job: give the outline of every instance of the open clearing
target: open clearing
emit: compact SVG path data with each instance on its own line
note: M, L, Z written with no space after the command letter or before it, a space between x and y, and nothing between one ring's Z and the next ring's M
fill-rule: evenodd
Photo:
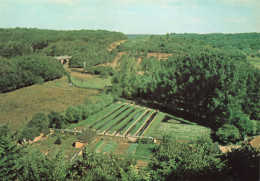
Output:
M7 93L0 94L0 124L10 122L10 129L13 131L21 129L22 125L31 119L36 113L43 112L47 113L52 110L59 112L63 112L70 106L78 105L83 103L86 98L90 98L94 101L96 101L95 95L97 95L99 91L73 87L68 84L68 79L64 76L63 78L48 82L27 87Z

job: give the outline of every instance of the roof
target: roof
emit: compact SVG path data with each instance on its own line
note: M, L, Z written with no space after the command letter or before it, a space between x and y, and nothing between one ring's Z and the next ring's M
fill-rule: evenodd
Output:
M87 129L83 131L78 137L78 141L87 142L88 142L92 141L95 136L96 136L96 132L90 129Z
M260 136L258 136L250 142L249 143L252 147L256 148L260 148Z
M62 56L56 56L55 58L59 60L68 59L72 58L72 56L64 55Z

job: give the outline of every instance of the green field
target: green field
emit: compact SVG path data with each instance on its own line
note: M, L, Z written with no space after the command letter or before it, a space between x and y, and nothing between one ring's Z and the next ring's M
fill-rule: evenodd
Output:
M177 123L160 122L162 123L156 128L152 131L152 130L150 131L149 136L155 137L158 138L162 138L164 134L170 134L175 138L181 140L190 140L195 138L199 136L208 135L212 132L211 131L210 128L204 127L205 126L187 124Z
M71 76L70 79L73 85L77 86L76 87L92 89L103 89L108 86L111 86L111 79L112 79L111 77L105 78L96 77L91 79L87 80L82 79Z

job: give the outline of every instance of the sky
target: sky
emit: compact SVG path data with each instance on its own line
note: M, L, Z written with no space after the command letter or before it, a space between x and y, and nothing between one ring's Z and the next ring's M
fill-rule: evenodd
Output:
M126 34L155 34L178 33L231 33L254 32L260 32L260 0L0 0L0 28L10 28L19 27L62 30L99 29L122 32Z

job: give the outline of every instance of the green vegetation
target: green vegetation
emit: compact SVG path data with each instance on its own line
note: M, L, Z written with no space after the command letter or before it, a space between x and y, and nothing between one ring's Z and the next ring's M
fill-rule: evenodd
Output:
M112 128L109 133L111 134L115 132L115 131L120 132L123 128L124 125L128 125L127 124L137 113L141 111L141 108L139 107L137 108L136 108L134 112L133 112L126 118L121 122Z
M158 147L158 145L156 144L138 144L137 149L136 147L136 151L134 157L134 158L142 160L148 160L150 156L151 156L154 149Z
M153 122L151 124L149 128L145 133L144 136L151 136L151 135L160 125L165 116L165 113L159 112L158 112L157 116Z
M81 79L71 76L70 75L70 79L73 85L76 85L74 86L82 88L97 89L103 89L108 86L111 86L111 79L110 77L104 78L97 77L89 80L85 80Z
M222 172L224 168L224 164L219 157L219 153L214 151L214 145L212 141L209 137L202 137L188 143L183 143L177 142L173 140L168 136L164 136L162 143L154 150L149 167L151 171L151 175L153 180L167 180L171 179L178 180L182 180L186 179L191 180L197 179L202 180L209 180L212 178L221 180L222 176Z
M102 151L102 153L109 153L110 151L110 153L114 152L118 145L116 145L118 144L113 141L111 141L107 144L106 144Z
M0 92L7 92L37 83L44 83L44 81L48 81L60 78L64 75L64 70L60 62L52 57L50 57L43 55L39 55L34 54L20 57L15 57L8 59L0 57L0 74L1 78L0 83Z
M64 69L60 62L54 58L54 56L67 55L73 56L69 64L70 67L83 67L84 61L87 68L103 63L112 62L116 56L117 52L113 51L109 52L107 49L111 43L122 40L127 38L122 33L112 32L101 30L94 31L90 30L70 31L41 30L37 29L16 28L14 29L0 29L0 76L2 77L0 81L0 92L7 92L37 83L41 83L59 78L64 75ZM105 72L102 68L101 75L104 76L112 72L107 67ZM92 87L99 87L98 85L104 82L93 85L86 85Z
M126 154L129 155L134 155L135 152L137 147L138 147L138 144L136 143L131 143L127 150L126 149Z
M49 133L49 129L50 121L47 115L43 113L39 113L35 115L24 127L19 136L19 140L23 141L22 140L24 139L29 140L33 140L35 137L40 136L41 133L45 133L43 134L46 135Z
M184 140L191 140L197 137L199 137L203 135L210 135L211 132L209 128L203 126L187 124L179 124L173 123L161 122L161 124L155 129L149 135L156 138L161 138L166 134L171 134L175 139ZM149 129L148 130L149 132Z
M250 45L252 51L257 51L256 42L259 42L259 34L239 34L234 36L213 34L209 36L191 35L179 35L153 36L130 40L126 43L120 46L122 51L126 51L130 52L119 60L120 63L112 81L112 87L111 91L113 95L129 99L141 99L151 103L155 103L167 109L175 115L208 127L215 131L225 124L234 124L239 130L241 135L255 135L256 126L249 120L259 120L259 103L260 71L247 62L243 51L250 50L244 47L240 49L239 44L241 38ZM177 53L166 60L158 61L155 57L143 59L139 67L138 67L135 55L130 54L134 51L139 51ZM225 39L231 40L230 42L220 43ZM219 42L216 37L220 38Z
M224 125L217 130L216 135L221 142L226 144L231 142L235 143L234 142L240 138L239 131L234 125L224 124L226 125Z

